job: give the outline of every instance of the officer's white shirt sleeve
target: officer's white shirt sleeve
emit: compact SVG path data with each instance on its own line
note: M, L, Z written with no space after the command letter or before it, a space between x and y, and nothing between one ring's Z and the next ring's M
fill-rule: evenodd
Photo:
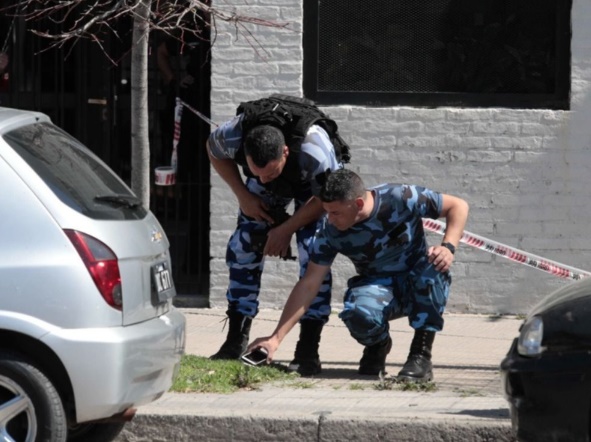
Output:
M209 137L209 145L210 151L213 157L219 159L234 159L242 143L242 128L241 121L242 115L239 115L227 121L212 132Z
M326 131L317 125L312 125L308 131L304 141L301 146L300 164L303 180L310 182L313 194L318 195L322 186L323 181L326 175L327 171L333 171L342 168L342 164L337 160L334 147Z

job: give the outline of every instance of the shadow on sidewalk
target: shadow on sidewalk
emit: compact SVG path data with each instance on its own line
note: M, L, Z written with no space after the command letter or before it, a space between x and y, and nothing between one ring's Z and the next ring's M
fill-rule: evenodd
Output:
M458 412L451 413L451 411L445 414L458 415L465 415L483 418L487 418L498 419L500 418L505 419L510 419L510 414L508 409L488 409L484 410L481 409L477 410L462 410Z

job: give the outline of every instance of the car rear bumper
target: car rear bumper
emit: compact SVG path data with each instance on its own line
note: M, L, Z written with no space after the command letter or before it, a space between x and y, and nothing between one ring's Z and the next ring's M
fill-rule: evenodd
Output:
M155 400L169 389L177 372L185 346L185 318L179 311L171 307L168 313L159 317L129 326L119 327L84 329L63 329L46 335L43 340L57 353L70 376L76 403L77 422L81 422L105 418L122 412L131 407L135 407Z
M520 441L526 442L565 441L589 441L590 389L591 357L580 355L556 354L548 355L544 353L539 357L525 358L516 352L516 339L501 365L501 374L504 394L510 405L512 425Z

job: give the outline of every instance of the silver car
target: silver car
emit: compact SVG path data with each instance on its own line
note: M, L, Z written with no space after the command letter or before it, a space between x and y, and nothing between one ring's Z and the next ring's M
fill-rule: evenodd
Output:
M170 388L185 348L185 317L171 305L175 290L170 271L169 243L157 219L143 207L128 187L98 158L78 141L54 125L45 114L0 107L0 441L19 441L112 440L121 430L125 422L133 416L136 407L157 399Z

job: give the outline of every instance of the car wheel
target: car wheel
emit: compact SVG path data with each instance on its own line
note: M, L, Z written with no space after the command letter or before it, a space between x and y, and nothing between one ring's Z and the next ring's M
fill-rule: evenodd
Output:
M115 439L123 429L126 422L115 422L111 423L84 423L68 427L68 442L80 441L89 442L109 442Z
M51 382L42 372L28 362L25 358L13 353L0 351L0 440L61 442L66 440L67 432L67 421L60 396Z

